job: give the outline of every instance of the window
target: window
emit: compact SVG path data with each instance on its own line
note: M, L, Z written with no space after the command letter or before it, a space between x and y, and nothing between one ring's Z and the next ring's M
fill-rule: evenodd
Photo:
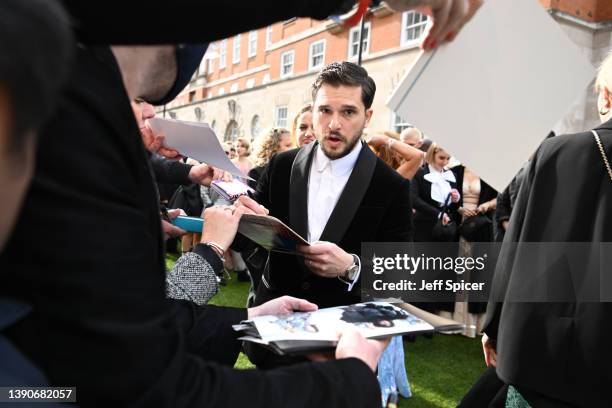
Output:
M309 69L316 69L320 68L324 65L325 57L325 40L320 40L310 44L309 53Z
M237 139L239 131L238 124L235 120L230 120L230 121L227 126L225 132L224 140L227 141L234 141Z
M293 70L295 53L293 50L281 53L281 65L280 76L283 77L289 76L293 74Z
M428 17L426 15L414 12L415 11L410 11L403 13L402 22L401 45L416 44L425 30L428 21Z
M275 108L275 126L278 127L286 128L287 126L287 114L288 110L287 106L279 106Z
M214 72L214 60L212 59L208 59L208 73L211 74Z
M241 38L241 34L239 34L234 37L233 43L232 64L236 64L240 62Z
M260 119L259 115L254 115L251 122L251 134L253 138L254 139L258 137L261 131L261 126Z
M222 40L219 46L219 68L222 69L226 67L227 46L227 39L223 39L225 40Z
M225 94L225 90L224 87L221 87L218 91L218 95L221 96Z
M249 58L254 57L256 56L257 50L257 34L258 34L256 30L254 30L249 32L248 47L248 56Z
M196 92L197 91L190 91L188 95L188 100L190 103L194 101L195 100Z
M263 84L265 85L266 84L270 82L270 74L268 73L266 73L263 78L262 83Z
M266 48L269 48L272 44L273 26L271 25L269 25L266 30Z
M198 69L197 74L198 77L206 74L206 69L207 59L205 59L203 58L200 64Z
M355 58L358 56L359 52L360 25L352 28L349 32L349 41L348 58ZM363 38L362 45L362 55L368 54L369 50L371 27L371 23L367 22L364 26Z
M232 92L233 93L238 91L239 84L237 83L233 83L230 88L230 92Z
M246 82L246 88L249 89L253 88L255 84L255 78L249 78Z
M393 113L392 124L393 130L398 133L401 133L404 129L413 127L413 125L395 113Z

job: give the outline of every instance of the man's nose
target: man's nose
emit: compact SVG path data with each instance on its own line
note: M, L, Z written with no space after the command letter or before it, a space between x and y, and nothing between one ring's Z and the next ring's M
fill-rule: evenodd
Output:
M330 121L329 126L330 130L337 130L341 128L340 117L338 113L334 113Z

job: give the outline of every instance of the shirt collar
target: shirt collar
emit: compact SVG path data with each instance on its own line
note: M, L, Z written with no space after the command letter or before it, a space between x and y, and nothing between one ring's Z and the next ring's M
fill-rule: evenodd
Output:
M345 176L351 172L359 156L362 146L362 142L358 141L350 153L340 158L332 160L326 156L319 143L316 147L314 162L314 168L319 172L323 172L327 166L331 166L331 171L334 176Z

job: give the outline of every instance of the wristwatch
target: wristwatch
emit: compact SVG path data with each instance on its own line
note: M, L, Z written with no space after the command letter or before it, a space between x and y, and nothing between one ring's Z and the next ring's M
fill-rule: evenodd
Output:
M345 271L341 277L344 280L351 282L354 280L359 270L359 260L357 256L353 254L352 253L353 258L353 262Z

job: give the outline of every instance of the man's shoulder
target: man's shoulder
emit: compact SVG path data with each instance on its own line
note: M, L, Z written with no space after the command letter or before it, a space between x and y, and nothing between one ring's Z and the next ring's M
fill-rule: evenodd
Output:
M386 164L383 160L376 156L376 165L373 176L372 181L376 181L383 180L390 184L398 187L403 184L409 185L409 181L398 173L398 172Z

